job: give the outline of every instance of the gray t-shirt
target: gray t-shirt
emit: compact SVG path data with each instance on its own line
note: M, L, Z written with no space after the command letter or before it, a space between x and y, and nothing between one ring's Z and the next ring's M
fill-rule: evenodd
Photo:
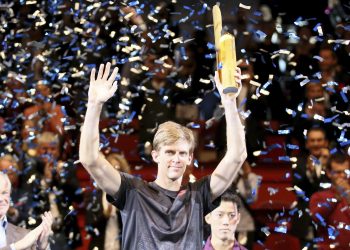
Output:
M181 187L180 191L170 191L162 188L153 182L147 182L127 174L121 172L121 185L119 190L115 197L108 196L108 200L120 210L123 224L122 241L122 249L129 250L150 250L157 249L161 250L202 249L203 245L203 220L204 215L212 211L218 204L212 202L210 191L210 176L205 177L196 182Z

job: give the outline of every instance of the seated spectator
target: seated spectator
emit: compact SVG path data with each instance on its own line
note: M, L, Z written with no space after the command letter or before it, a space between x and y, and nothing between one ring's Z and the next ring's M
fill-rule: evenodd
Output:
M237 190L238 195L241 200L242 206L240 210L241 217L236 229L237 241L242 245L249 249L252 249L254 241L255 231L255 224L253 216L250 209L250 204L257 200L258 196L258 191L259 179L260 177L254 173L252 171L250 164L246 161L245 161L238 177L235 181L235 185Z
M14 225L8 222L7 217L7 213L10 207L11 182L7 175L0 171L0 239L0 250L6 250L10 249L23 250L33 249L40 250L46 250L50 249L49 242L49 236L51 231L52 219L52 214L49 212L45 212L42 216L42 220L41 224L31 231L25 229Z
M119 250L121 245L121 241L122 223L120 213L113 205L107 202L106 193L102 191L98 186L97 189L93 191L89 201L86 216L87 231L92 236L89 246L90 250L96 249L115 250ZM130 168L129 164L126 159L121 155L116 153L112 153L106 156L107 161L115 168L120 171L126 173L130 174Z
M59 136L48 131L38 135L37 142L37 169L30 175L35 177L33 181L33 202L32 215L35 220L44 210L51 210L54 221L53 223L54 239L54 244L51 245L51 249L74 249L81 245L81 237L76 215L74 208L74 203L78 203L82 202L82 195L73 165L71 161L63 162L60 157L61 153Z
M320 184L321 183L326 180L325 171L325 166L329 156L328 142L325 131L320 128L310 128L307 133L306 145L305 146L308 151L299 155L297 159L297 165L293 172L293 186L297 188L296 193L298 200L298 205L297 203L298 212L293 213L292 222L292 233L299 238L302 244L308 244L314 238L314 229L312 226L312 220L308 209L309 203L309 199L313 193L321 189Z
M220 205L210 213L205 216L205 221L210 225L211 229L211 236L207 240L203 249L206 250L217 250L222 249L245 250L246 248L240 245L235 238L236 229L241 217L240 210L240 200L238 196L234 194L232 190L229 189L222 194L221 199Z
M332 141L337 137L337 132L331 122L325 122L326 119L332 116L329 106L329 96L324 90L320 82L310 82L306 85L305 92L305 98L303 102L299 104L298 109L296 116L293 121L293 131L291 135L294 141L296 139L296 143L300 145L302 150L304 149L305 141L305 132L312 127L320 127L324 129L327 135L327 138Z
M348 228L350 224L350 210L348 209L350 204L350 162L348 156L338 153L331 156L327 165L327 174L332 183L330 188L326 190L314 193L310 200L310 209L313 219L318 224L317 232L319 239L317 243L317 249L323 250L328 249L333 249L342 250L349 249L350 243L350 232Z
M40 128L40 132L47 131L63 134L64 133L63 128L63 121L64 115L62 111L62 106L56 104L51 101L47 101L52 98L51 91L48 85L43 81L39 81L36 86L37 93L34 99L35 103L36 104L25 109L23 113L26 119L33 120L35 125L39 125Z

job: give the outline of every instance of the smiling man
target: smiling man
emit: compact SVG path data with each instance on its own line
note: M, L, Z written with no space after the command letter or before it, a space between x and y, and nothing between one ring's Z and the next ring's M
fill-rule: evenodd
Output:
M110 76L110 64L100 66L97 76L94 68L91 75L87 110L80 140L80 161L101 188L109 195L109 199L121 212L123 224L123 230L122 249L192 249L202 249L203 236L202 232L203 224L203 215L209 213L214 207L213 201L221 195L231 184L246 158L246 152L244 130L240 120L236 106L236 96L223 94L223 88L216 73L216 84L221 96L222 103L226 113L227 131L227 153L211 175L203 178L196 182L181 186L182 179L187 166L192 162L194 147L194 137L191 130L173 122L165 122L159 126L153 141L152 159L158 164L158 173L155 181L148 183L132 176L118 171L111 166L109 162L104 159L99 152L99 131L98 127L101 110L104 103L113 95L117 88L117 82L114 81L118 71L117 67ZM240 85L241 78L239 69L237 69L235 81Z
M211 235L208 239L205 245L203 250L246 250L246 248L242 246L236 241L235 236L236 229L239 222L241 214L240 213L240 200L238 196L232 192L229 188L221 197L221 201L220 206L205 216L205 221L210 225L211 231Z
M42 223L31 231L25 229L20 227L15 226L7 221L7 213L9 209L10 203L11 183L7 175L0 171L0 250L50 250L49 240L49 236L51 231L52 220L52 216L51 212L45 212L42 216Z

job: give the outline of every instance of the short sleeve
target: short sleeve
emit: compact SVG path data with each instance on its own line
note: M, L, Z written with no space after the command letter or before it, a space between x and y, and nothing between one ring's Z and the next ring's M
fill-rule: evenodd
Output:
M213 200L213 195L212 197L210 186L210 182L211 176L206 176L195 182L191 184L193 189L198 191L201 197L203 207L203 211L204 215L208 214L209 213L217 207L219 206L220 202L220 197Z
M120 172L121 178L121 183L120 187L118 191L114 196L108 195L107 196L107 200L112 204L118 208L119 210L123 210L125 206L127 197L128 198L132 198L130 196L131 191L132 191L141 184L143 183L143 181L129 174L124 173Z

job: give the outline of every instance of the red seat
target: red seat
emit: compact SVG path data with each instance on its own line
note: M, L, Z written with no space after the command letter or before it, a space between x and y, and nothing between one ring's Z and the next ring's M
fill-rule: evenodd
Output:
M253 167L252 166L252 171L256 174L262 177L263 182L286 182L291 183L292 179L292 171L291 166L290 164L282 163L273 163L268 164L258 164L257 166Z
M299 240L295 237L291 235L287 234L275 233L273 233L268 236L266 240L262 245L258 243L254 243L253 250L263 250L267 249L272 250L282 250L280 249L287 250L296 250L300 249L300 244Z
M262 183L259 188L258 195L258 199L252 205L252 209L259 209L278 210L289 209L293 203L297 200L295 194L293 191L289 191L286 189L292 186L288 183L263 182Z

